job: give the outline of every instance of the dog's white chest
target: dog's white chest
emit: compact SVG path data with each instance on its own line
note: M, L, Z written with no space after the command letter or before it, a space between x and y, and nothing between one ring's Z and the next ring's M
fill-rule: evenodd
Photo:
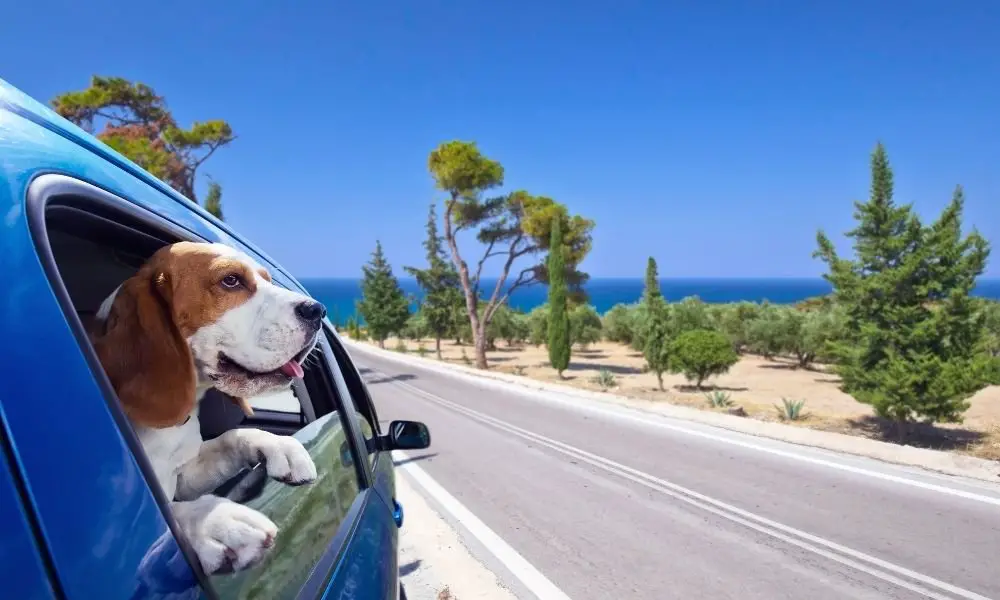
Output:
M166 428L149 428L140 426L135 428L136 433L150 462L155 474L169 501L174 498L177 483L178 471L181 466L197 456L202 441L199 422L196 408L186 423L178 426Z

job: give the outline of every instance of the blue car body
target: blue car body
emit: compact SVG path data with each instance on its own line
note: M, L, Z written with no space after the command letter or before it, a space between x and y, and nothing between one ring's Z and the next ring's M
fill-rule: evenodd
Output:
M217 241L242 249L270 269L276 283L308 293L289 273L226 225L84 131L0 79L0 335L4 365L0 386L0 596L20 600L51 598L205 598L254 597L254 587L273 583L264 566L258 579L233 592L224 592L220 576L206 577L174 529L165 502L108 383L86 339L84 327L47 245L48 210L79 211L80 222L142 224L145 237ZM342 514L318 543L315 562L288 576L293 582L265 597L384 599L400 597L397 550L403 511L395 500L393 465L389 453L371 440L381 435L377 416L358 373L328 322L323 350L335 403L322 418L341 435L339 476L346 499ZM308 409L315 421L322 411L315 404ZM311 419L299 415L289 431ZM356 489L345 473L356 473Z

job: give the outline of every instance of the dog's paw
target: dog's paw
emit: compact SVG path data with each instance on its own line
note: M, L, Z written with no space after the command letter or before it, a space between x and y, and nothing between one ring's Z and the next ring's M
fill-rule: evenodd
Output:
M175 518L197 555L203 569L209 575L234 572L249 568L259 563L273 546L278 529L272 521L260 512L224 498L213 496L204 496L192 501L172 503L172 508Z
M257 449L260 456L264 459L268 476L274 479L290 485L302 485L314 481L317 477L317 471L314 461L302 444L297 440L291 437L273 435L268 437L267 443L260 444Z

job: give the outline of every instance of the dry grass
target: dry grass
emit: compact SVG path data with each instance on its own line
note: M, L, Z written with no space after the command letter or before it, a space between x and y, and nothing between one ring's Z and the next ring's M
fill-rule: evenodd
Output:
M605 342L595 344L586 349L574 348L570 366L562 380L549 366L546 347L512 346L499 342L497 349L487 353L491 370L602 392L598 374L604 368L614 376L614 388L607 391L614 394L711 410L705 393L714 389L728 392L735 407L742 407L750 418L771 421L780 420L775 406L781 404L782 398L805 401L804 418L788 424L891 441L896 439L891 424L877 418L868 406L859 403L839 389L837 379L820 366L815 369L797 369L792 361L784 359L767 360L758 356L744 356L727 374L708 381L702 390L695 390L681 375L664 375L664 391L659 390L655 374L644 372L645 362L641 354L620 344ZM964 453L1000 461L1000 386L992 386L978 392L972 399L963 424L916 428L906 440L909 444ZM453 341L442 341L443 361L471 366L474 353L472 346L456 346ZM414 353L420 345L429 350L424 356L429 359L435 359L433 340L409 341L389 339L384 347Z

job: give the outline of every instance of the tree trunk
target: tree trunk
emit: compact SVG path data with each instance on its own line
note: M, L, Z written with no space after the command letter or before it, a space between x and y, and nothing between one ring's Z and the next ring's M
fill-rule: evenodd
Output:
M385 340L383 339L379 339L378 342L379 348L384 349L385 347Z
M436 354L439 361L442 360L441 347L441 339L438 335L435 339Z
M480 326L477 317L476 322L477 327L474 330L475 356L475 364L478 369L486 370L488 367L486 352L487 341L485 331L485 325Z
M696 382L696 389L701 390L704 379L704 377L699 376Z
M662 373L658 372L656 374L657 376L659 388L661 391L665 391L664 388L663 382Z

